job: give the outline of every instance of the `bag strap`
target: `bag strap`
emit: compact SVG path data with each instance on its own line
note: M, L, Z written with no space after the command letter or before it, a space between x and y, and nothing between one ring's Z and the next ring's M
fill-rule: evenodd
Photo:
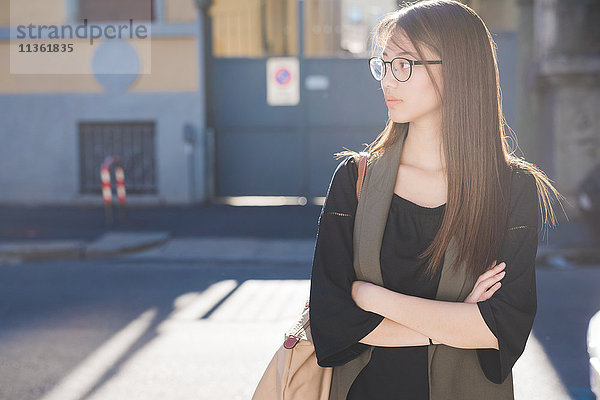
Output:
M360 155L358 171L358 177L357 181L356 190L357 200L361 199L360 198L360 195L365 177L366 173L367 165L367 161L369 157L369 153L367 152L360 152L359 155Z

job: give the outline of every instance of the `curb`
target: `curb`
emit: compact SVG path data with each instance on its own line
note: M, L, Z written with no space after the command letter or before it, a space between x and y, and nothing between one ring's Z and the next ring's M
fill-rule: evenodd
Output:
M188 262L259 263L272 264L302 264L311 263L314 255L315 238L280 239L248 237L178 237L172 239L165 245L146 251L125 256L123 259L134 261L158 260Z
M25 261L66 260L76 260L108 257L120 254L125 254L147 249L166 243L170 238L170 232L108 232L96 240L89 242L78 240L57 240L5 242L0 245L0 264L13 264Z
M26 261L98 259L123 254L128 260L138 260L159 259L185 261L222 262L311 263L314 251L315 238L299 239L270 239L239 237L197 237L171 238L170 233L161 231L144 231L142 232L108 232L96 240L89 242L78 240L58 240L5 242L0 244L0 264L15 264ZM558 247L539 245L535 263L569 269L577 265L600 265L600 248L594 246Z
M556 247L543 246L539 246L536 258L536 263L539 263L567 269L577 266L584 265L600 265L600 249L596 247L587 246L555 248Z
M89 259L98 258L120 254L126 254L148 249L164 244L170 239L170 232L161 232L145 231L143 232L110 232L105 234L98 239L86 245L84 257Z
M83 258L85 251L86 242L75 240L47 240L31 242L26 241L20 242L5 242L0 245L0 260L8 260L12 263L20 261L40 261L50 259L74 260Z

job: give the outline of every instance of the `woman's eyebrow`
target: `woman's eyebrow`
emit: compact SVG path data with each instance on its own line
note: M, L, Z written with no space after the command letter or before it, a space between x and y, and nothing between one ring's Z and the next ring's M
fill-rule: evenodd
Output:
M414 56L414 54L410 52L404 51L400 52L395 54L398 55L407 55ZM383 56L388 56L388 53L384 52L383 51Z

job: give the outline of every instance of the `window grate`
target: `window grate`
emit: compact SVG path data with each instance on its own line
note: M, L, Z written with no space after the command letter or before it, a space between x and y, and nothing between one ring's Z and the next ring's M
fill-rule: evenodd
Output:
M112 155L119 157L124 168L126 189L127 193L140 194L153 194L157 193L155 151L155 122L79 122L79 131L80 177L80 193L85 194L92 193L101 194L100 168L105 158ZM111 183L114 194L116 191L113 169L111 167Z

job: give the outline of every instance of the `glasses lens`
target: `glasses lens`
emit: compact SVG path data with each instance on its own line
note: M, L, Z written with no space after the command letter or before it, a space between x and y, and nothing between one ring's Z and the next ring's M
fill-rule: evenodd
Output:
M411 66L408 60L402 58L398 58L393 61L392 65L393 73L396 78L401 81L405 81L409 78L411 70Z
M374 58L370 60L370 70L372 75L376 80L380 81L383 77L384 69L384 65L381 58Z

